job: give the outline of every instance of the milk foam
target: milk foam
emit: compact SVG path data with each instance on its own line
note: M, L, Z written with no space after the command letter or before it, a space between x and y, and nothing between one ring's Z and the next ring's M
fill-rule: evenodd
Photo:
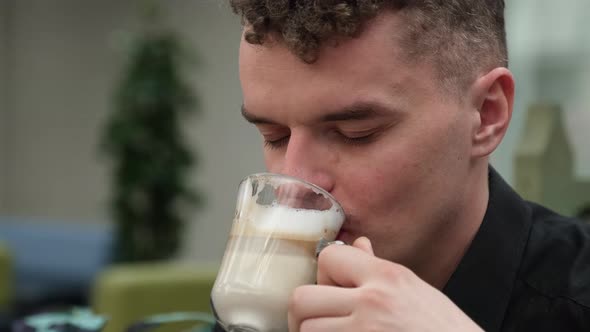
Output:
M296 239L316 238L326 235L331 238L336 235L344 220L343 214L335 208L323 211L300 209L296 209L279 205L264 206L255 204L251 204L242 211L241 218L237 223L245 223L250 232L262 235L266 235L273 234L278 236Z

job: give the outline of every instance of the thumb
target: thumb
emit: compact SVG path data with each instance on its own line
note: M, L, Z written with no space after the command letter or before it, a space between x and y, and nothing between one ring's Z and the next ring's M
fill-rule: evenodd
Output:
M368 238L363 236L358 238L353 242L352 246L358 248L367 253L373 256L374 256L374 254L371 242Z

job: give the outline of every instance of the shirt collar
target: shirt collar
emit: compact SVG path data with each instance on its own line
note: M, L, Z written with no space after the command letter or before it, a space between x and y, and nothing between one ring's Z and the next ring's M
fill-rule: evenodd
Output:
M490 165L489 178L489 202L483 221L470 246L443 291L453 302L486 331L499 331L509 302L527 240L531 222L531 216L526 204Z

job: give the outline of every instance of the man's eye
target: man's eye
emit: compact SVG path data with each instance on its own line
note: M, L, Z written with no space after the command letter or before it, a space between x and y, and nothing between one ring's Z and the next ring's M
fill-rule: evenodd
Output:
M290 136L284 136L286 137L281 137L283 138L268 140L270 139L265 139L264 144L266 148L273 149L278 149L288 144L288 143Z
M366 134L352 135L343 133L339 133L339 137L341 141L347 144L352 145L360 145L370 143L374 140L375 136L375 132L371 132Z

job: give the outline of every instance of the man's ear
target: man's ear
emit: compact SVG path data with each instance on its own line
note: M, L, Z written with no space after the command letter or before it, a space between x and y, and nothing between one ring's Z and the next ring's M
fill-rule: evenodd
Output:
M473 84L471 89L472 103L477 112L472 135L472 157L483 157L492 153L500 143L506 132L512 115L515 85L512 73L506 68L500 68L494 69L477 79Z

